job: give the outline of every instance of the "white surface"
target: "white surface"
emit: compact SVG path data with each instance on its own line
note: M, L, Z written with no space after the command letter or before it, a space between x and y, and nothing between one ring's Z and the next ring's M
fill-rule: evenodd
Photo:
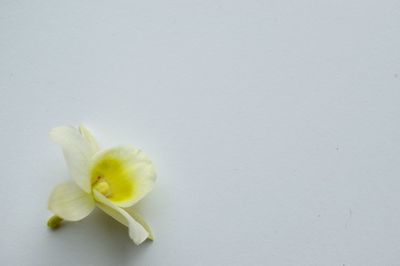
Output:
M400 1L160 1L2 1L0 5L0 141L1 186L0 265L340 265L398 265L400 258L400 31ZM155 190L137 207L155 231L155 242L136 247L129 239L126 228L98 211L82 222L66 225L57 232L47 230L45 223L50 214L46 209L47 199L52 188L68 177L60 149L48 140L47 131L55 125L86 123L104 146L131 144L141 148L153 158L158 170L158 180Z

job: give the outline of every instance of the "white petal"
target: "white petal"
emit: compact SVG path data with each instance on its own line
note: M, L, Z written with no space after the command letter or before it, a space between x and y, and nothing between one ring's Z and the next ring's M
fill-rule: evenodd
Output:
M63 126L52 129L50 132L50 136L53 141L61 146L63 150L64 156L68 166L70 175L73 178L80 188L89 193L91 189L89 173L89 169L90 161L96 151L95 151L90 143L83 137L77 129L71 126Z
M129 235L136 245L138 245L145 241L149 236L149 232L126 211L123 209L115 205L99 192L95 190L93 190L96 200L97 200L104 205L109 208L106 213L110 214L114 218L123 223L121 216L125 219L129 229ZM99 204L100 209L101 205ZM112 209L113 211L109 210Z
M48 206L53 213L66 220L72 221L76 221L80 220L84 218L91 213L95 206L95 202L92 195L85 192L77 186L74 182L70 181L71 182L64 183L57 186L55 188L50 196Z
M100 146L98 144L96 140L89 130L83 125L80 125L79 127L79 131L82 136L87 140L91 147L94 153L98 152L100 150Z
M129 226L128 222L123 215L116 211L116 210L109 207L108 206L98 202L97 206L106 213L122 224L128 227ZM144 229L148 232L148 239L153 240L153 235L150 226L145 222L144 218L137 213L130 209L124 209L128 214L140 224L142 225Z
M99 176L103 177L107 181L111 188L112 194L109 199L112 203L120 207L130 207L144 197L153 188L156 178L155 170L153 164L144 153L137 149L129 147L116 147L99 152L93 159L93 163L91 167L91 176L92 180Z

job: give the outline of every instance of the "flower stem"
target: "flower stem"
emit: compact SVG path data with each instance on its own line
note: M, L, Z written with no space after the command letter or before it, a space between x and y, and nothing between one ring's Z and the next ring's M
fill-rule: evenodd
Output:
M62 218L56 215L54 215L50 218L49 219L47 223L47 226L52 229L54 229L58 228L60 224L63 220Z

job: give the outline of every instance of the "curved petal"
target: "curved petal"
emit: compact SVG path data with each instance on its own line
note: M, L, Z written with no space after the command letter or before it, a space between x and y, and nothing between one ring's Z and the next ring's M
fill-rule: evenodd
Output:
M49 134L51 138L55 143L59 144L62 148L67 165L71 176L75 181L80 188L89 193L91 189L89 173L89 169L90 161L93 156L96 152L92 146L80 133L77 129L71 126L63 126L52 129Z
M129 233L130 238L133 240L136 245L138 245L145 241L149 236L149 232L139 223L123 209L115 205L103 195L99 191L93 190L96 200L100 202L99 207L101 208L108 214L122 223L128 225ZM122 221L125 219L125 222Z
M98 144L96 140L89 130L83 125L80 125L79 127L79 131L82 136L87 140L91 147L93 152L95 153L99 151L100 150L100 146Z
M91 194L89 194L80 189L74 182L70 181L56 186L49 198L48 207L51 211L60 217L66 220L71 221L77 221L82 219L89 215L95 207L95 202Z
M122 224L128 227L129 226L128 222L125 218L124 216L114 209L111 208L101 203L98 203L97 206L107 214ZM128 209L124 209L127 213L141 225L148 233L148 237L146 237L150 240L154 240L153 234L149 225L145 222L144 218L137 213L132 210Z
M114 204L121 207L130 207L144 197L153 187L156 177L155 170L151 161L139 150L128 147L118 147L109 149L97 154L93 159L93 163L91 166L91 179L93 184L99 179L107 181L110 190L110 194L107 198Z

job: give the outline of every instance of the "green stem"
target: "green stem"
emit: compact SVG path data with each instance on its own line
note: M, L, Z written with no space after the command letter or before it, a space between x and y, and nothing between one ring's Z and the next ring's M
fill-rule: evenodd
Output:
M49 219L47 223L47 226L52 229L54 229L58 228L60 224L63 220L63 219L56 215L54 215L50 218Z

